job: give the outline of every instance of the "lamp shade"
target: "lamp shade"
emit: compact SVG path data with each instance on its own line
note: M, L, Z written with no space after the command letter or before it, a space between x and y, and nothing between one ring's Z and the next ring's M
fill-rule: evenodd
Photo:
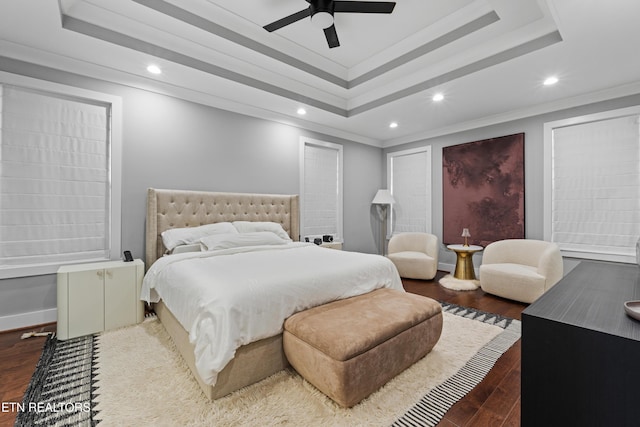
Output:
M395 201L389 190L385 189L379 189L376 194L372 202L372 204L393 204L396 202Z
M470 233L468 228L463 228L461 236L464 237L471 237Z

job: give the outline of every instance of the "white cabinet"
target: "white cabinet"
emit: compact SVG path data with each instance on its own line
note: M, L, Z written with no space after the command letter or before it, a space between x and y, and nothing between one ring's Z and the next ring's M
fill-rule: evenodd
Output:
M60 267L57 273L57 302L58 306L57 333L58 338L63 340L129 325L141 322L144 318L144 304L140 299L141 284L144 273L144 264L141 260L137 259L131 262L115 261L64 266Z

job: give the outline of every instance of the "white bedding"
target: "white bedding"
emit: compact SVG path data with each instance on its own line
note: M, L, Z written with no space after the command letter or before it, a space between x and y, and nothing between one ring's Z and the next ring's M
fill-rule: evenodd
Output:
M383 256L334 250L300 242L294 242L281 245L247 247L205 252L192 252L162 257L151 266L143 281L141 298L148 302L157 302L161 299L188 332L190 340L195 346L196 367L202 379L208 384L214 385L218 374L234 356L236 349L243 345L281 333L285 319L296 312L332 301L361 294L383 287L403 290L401 280L393 263Z

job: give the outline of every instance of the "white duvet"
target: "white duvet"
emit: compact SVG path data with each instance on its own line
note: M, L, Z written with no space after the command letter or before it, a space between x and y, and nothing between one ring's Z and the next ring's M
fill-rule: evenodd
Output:
M153 264L143 279L141 299L150 302L157 302L161 299L188 332L191 343L195 346L196 367L202 379L208 384L214 385L218 374L234 356L236 349L243 345L282 333L284 319L296 312L332 301L365 293L383 287L403 290L401 280L393 263L383 256L328 249L301 242L294 242L283 245L258 246L203 252L192 252L162 257Z

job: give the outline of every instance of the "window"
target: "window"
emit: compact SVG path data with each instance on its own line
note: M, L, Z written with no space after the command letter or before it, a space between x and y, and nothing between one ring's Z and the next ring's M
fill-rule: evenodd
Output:
M564 256L622 262L635 262L635 244L640 234L640 106L545 124L545 239L558 243Z
M395 201L388 219L391 225L387 227L389 234L405 232L431 232L431 146L388 153L387 158L387 176L388 186Z
M316 237L320 237L324 235L332 235L335 241L343 241L343 177L343 149L341 145L305 138L301 138L300 162L301 190L301 237L309 237L311 241Z
M0 278L26 276L55 273L60 265L84 261L105 260L120 256L120 191L119 142L113 136L112 116L114 108L120 108L117 100L109 96L6 74L0 74L0 237Z

